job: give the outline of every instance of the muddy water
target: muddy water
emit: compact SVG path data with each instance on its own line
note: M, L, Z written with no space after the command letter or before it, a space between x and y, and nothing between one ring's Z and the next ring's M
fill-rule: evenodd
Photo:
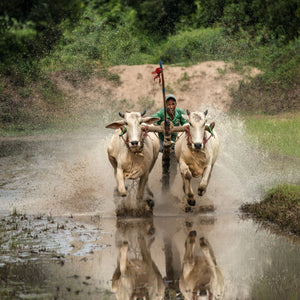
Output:
M214 268L214 297L219 293L225 299L300 299L300 244L297 238L278 234L248 219L241 218L238 208L243 202L258 201L266 188L281 182L300 182L299 161L293 162L275 159L254 148L252 141L245 137L242 121L232 119L215 110L214 115L218 121L216 128L221 140L221 151L213 172L207 192L202 198L196 198L197 206L193 212L185 213L181 180L175 162L171 165L169 189L163 189L161 179L161 155L150 176L149 184L155 196L155 205L152 218L119 219L115 218L115 209L122 199L115 195L113 172L106 155L106 147L112 132L108 130L86 131L66 136L54 136L1 141L0 148L0 209L1 213L0 280L0 299L114 299L122 293L124 300L127 292L119 272L121 258L128 244L128 257L140 264L129 276L140 278L140 270L146 267L152 300L162 295L166 299L184 299L183 292L179 283L185 261L186 243L192 244L190 237L195 235L195 248L200 258L204 255L199 242L201 238L209 245L217 264ZM129 197L133 197L137 183L129 184ZM17 211L18 215L11 216L12 211Z

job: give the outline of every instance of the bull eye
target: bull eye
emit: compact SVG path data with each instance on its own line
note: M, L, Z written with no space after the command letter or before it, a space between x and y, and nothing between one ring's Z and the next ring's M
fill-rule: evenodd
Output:
M127 125L129 124L125 121L124 124Z
M189 122L189 124L192 128L193 127L192 123Z

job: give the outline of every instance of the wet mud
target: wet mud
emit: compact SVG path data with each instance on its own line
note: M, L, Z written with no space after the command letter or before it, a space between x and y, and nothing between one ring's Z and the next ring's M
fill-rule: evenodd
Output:
M0 299L129 299L133 296L149 299L191 299L196 296L217 299L298 299L300 295L299 279L300 275L300 244L298 239L276 234L249 219L240 218L239 208L242 203L259 200L264 189L281 182L299 180L299 164L289 165L283 160L274 160L265 153L253 148L245 136L242 123L219 112L214 112L219 120L216 124L221 141L220 155L215 165L207 191L203 197L196 196L196 207L186 213L181 179L175 160L171 161L170 175L167 184L162 176L161 153L149 179L149 185L154 194L155 205L151 216L134 218L116 217L116 210L127 198L116 195L113 171L107 159L106 148L112 131L104 130L74 134L62 137L36 138L25 140L0 140L0 213ZM128 182L128 197L135 197L137 182ZM197 180L192 181L196 191Z

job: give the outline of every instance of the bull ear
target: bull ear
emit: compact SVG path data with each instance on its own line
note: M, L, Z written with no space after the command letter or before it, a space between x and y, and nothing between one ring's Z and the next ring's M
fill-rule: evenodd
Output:
M186 112L189 117L190 113L190 112L187 108Z
M150 125L160 120L160 118L154 117L145 117L143 118L142 119L142 123L144 123L148 125Z
M144 116L146 114L146 110L144 110L141 114L141 116Z
M112 123L107 125L107 126L104 127L106 128L113 129L117 129L121 128L125 125L125 121L121 120L120 121L116 121Z
M124 118L125 117L124 113L119 112L120 117Z
M205 113L205 117L208 113L208 110L205 110L204 115Z
M215 126L215 122L212 122L209 126L209 127L208 126L208 125L205 126L205 130L210 132L209 128L210 127L211 130L213 130Z

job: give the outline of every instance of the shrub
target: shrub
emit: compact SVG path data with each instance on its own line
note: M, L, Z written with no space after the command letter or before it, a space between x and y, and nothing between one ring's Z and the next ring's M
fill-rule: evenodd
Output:
M241 208L242 211L253 214L258 220L270 221L278 225L283 229L289 230L296 234L300 235L300 185L295 185L283 184L275 187L269 190L262 201L258 203L251 203L243 204Z

